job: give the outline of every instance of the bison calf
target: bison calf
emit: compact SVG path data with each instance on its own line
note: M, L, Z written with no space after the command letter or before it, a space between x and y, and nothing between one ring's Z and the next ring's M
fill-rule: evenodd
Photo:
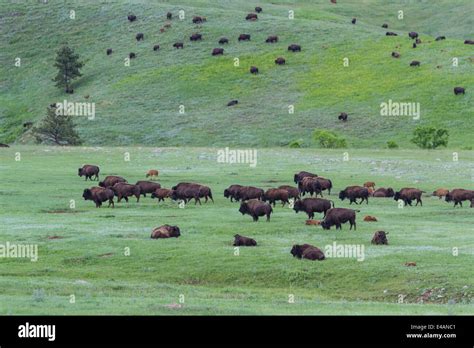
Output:
M169 189L159 188L154 191L151 196L152 199L157 198L158 200L158 202L163 201L164 201L165 198L171 198L172 192L173 191Z

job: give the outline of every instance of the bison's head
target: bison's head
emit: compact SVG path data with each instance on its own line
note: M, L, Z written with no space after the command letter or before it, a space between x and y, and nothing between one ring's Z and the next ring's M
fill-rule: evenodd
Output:
M97 184L101 187L105 187L105 183L102 181Z
M396 192L394 195L394 200L397 201L400 199L400 192Z
M392 188L388 188L386 191L387 197L393 197L395 193L394 192Z
M452 198L451 193L448 193L445 197L445 201L447 202L451 202L452 200Z
M90 200L92 197L92 191L89 189L85 189L83 192L82 198L83 196L84 200Z
M152 199L157 198L156 192L153 192L151 195L151 197Z
M301 245L293 245L293 246L290 252L293 256L293 257L302 258L302 250Z
M244 203L241 203L241 205L239 209L239 211L242 215L246 215L244 214L248 213L248 206L246 202L242 202Z
M176 238L180 236L180 230L178 226L171 226L170 231L170 237L176 237Z
M230 193L228 189L225 189L224 192L224 197L227 198L230 196Z
M340 191L339 195L339 199L344 200L346 198L346 194L345 190L341 191Z
M178 194L176 190L174 188L171 193L171 196L170 196L172 200L177 200L178 198Z
M322 225L323 229L328 230L330 230L331 224L325 220L321 222L321 227Z
M294 174L294 182L297 183L298 183L298 174Z
M83 173L82 172L82 168L78 168L78 176L82 177Z
M303 205L302 201L298 200L297 199L294 203L293 210L297 213L302 210L303 210Z

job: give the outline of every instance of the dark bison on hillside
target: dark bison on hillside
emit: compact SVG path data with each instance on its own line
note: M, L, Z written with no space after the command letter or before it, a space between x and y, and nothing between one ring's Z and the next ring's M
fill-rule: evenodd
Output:
M172 19L172 13L170 12L169 11L166 15L167 19L170 20Z
M268 36L266 40L264 41L267 43L273 43L278 42L278 36Z
M386 32L386 36L397 36L399 35L393 32Z
M172 190L163 188L158 188L151 194L151 198L153 199L157 198L158 200L158 202L163 201L164 201L165 198L171 198L172 192Z
M223 37L224 38L220 38L218 42L220 44L225 44L229 43L229 40L227 38Z
M297 200L294 204L293 210L297 213L301 211L305 212L308 216L309 219L314 219L314 212L323 213L325 217L328 210L334 207L334 203L329 200L318 198L306 198L302 200Z
M99 180L99 175L100 169L98 166L92 165L85 165L81 168L78 168L78 176L80 177L85 176L85 181L87 181L87 179L92 180L92 177L93 175L95 180Z
M122 177L118 176L108 176L101 182L99 182L99 186L105 188L110 187L120 182L127 182L127 180Z
M114 51L110 48L109 47L106 51L107 56L108 55L111 55L113 52Z
M157 44L153 46L153 51L156 51L160 49L160 45Z
M201 202L200 198L205 198L205 201L207 204L209 197L213 203L213 198L212 193L210 188L206 186L194 183L180 183L177 185L172 187L172 191L171 198L174 200L184 200L185 203L188 203L191 199L195 199L195 204L199 203L201 206Z
M235 193L234 197L237 201L241 200L243 201L251 199L262 199L262 198L264 194L264 190L260 188L249 186L243 186Z
M368 203L369 190L365 187L359 186L350 186L345 188L345 189L340 191L339 196L339 197L342 201L347 198L350 202L350 204L354 203L358 204L363 204L361 203L365 200L367 205ZM362 200L358 203L357 203L357 198L359 198Z
M292 44L288 46L288 51L296 52L300 52L301 50L301 46L296 44Z
M283 189L287 191L289 196L289 198L297 199L300 198L300 193L298 189L292 186L287 185L283 185L278 187L279 189Z
M410 65L410 66L414 67L418 67L422 64L418 61L415 61L415 60L411 62Z
M415 39L418 38L418 33L416 32L409 32L408 35L411 39Z
M178 226L171 226L166 224L166 225L161 226L154 229L153 230L150 237L153 239L168 238L174 237L177 238L181 235L180 230Z
M195 41L202 40L202 34L196 33L194 35L193 33L190 37L190 41Z
M224 53L224 49L222 48L214 48L212 52L212 56L221 55L225 54Z
M387 238L388 232L382 231L376 231L371 241L371 244L380 245L388 245L388 240Z
M412 201L416 199L416 207L419 203L422 207L422 202L421 198L422 194L426 192L415 188L402 188L401 190L395 193L394 198L395 201L401 200L403 201L405 206L408 205L412 206Z
M393 197L395 193L394 194L394 190L391 188L380 188L375 191L374 192L372 196L375 197Z
M455 87L454 90L454 94L456 95L461 94L465 94L465 88L461 87Z
M100 208L103 202L104 202L108 201L109 203L108 207L112 206L113 207L114 207L114 203L113 199L114 197L114 193L111 189L107 188L97 187L93 187L89 189L85 189L82 196L85 200L89 200L94 201L95 205L96 203L96 208Z
M228 102L227 106L233 106L238 104L238 100L230 100L232 101Z
M446 40L446 37L444 36L439 36L434 40L437 41Z
M292 248L290 252L293 256L299 259L320 260L324 260L325 256L323 252L318 248L314 246L307 244L300 245L296 244L291 247Z
M230 198L230 201L233 202L234 200L238 201L239 199L239 190L244 186L236 184L235 185L231 185L226 189L224 191L224 197L226 198Z
M388 24L384 23L382 26L382 28L386 28L384 29L388 28Z
M300 171L299 173L294 174L294 181L297 185L304 177L316 177L319 175L304 171Z
M359 210L355 210L343 208L333 208L327 211L325 219L321 223L322 228L328 230L333 226L336 226L336 229L342 229L342 224L348 222L350 223L350 231L354 225L354 230L356 230L356 212L359 212Z
M129 58L132 59L136 58L136 54L134 52L130 52L132 53L129 53Z
M250 34L240 34L238 38L238 41L250 41L251 37Z
M137 34L136 35L136 39L137 41L144 40L144 35L143 33L139 33Z
M177 49L181 48L182 49L184 48L184 44L181 42L177 42L173 44L173 48L174 47Z
M161 185L158 183L153 182L149 181L137 181L135 185L140 187L140 194L142 194L145 198L147 193L153 194L152 193L157 189L161 188Z
M253 74L257 74L259 73L259 69L257 67L253 66L251 66L250 69L250 73Z
M400 53L398 52L393 51L391 55L392 55L393 58L400 58Z
M474 44L474 40L466 40L465 39L464 44Z
M127 203L128 201L128 197L134 196L137 198L137 202L138 204L140 198L141 190L139 186L126 183L122 182L117 183L111 187L111 190L116 194L114 195L118 197L117 202L120 202L123 198Z
M235 236L234 234L234 239L233 246L256 246L257 244L257 243L254 239L236 234Z
M255 12L260 13L262 12L262 7L258 6L256 7L255 8Z
M132 22L136 20L137 19L136 15L128 15L128 17L127 17L130 22Z
M193 23L196 24L202 23L206 21L206 18L204 17L198 16L194 16L192 20Z
M257 20L258 18L257 14L253 13L249 13L246 17L245 19L248 20Z
M286 60L284 59L285 58L279 57L275 60L275 64L280 65L282 65L286 64Z
M352 18L351 22L352 24L356 24L357 19L356 18Z
M348 114L344 112L342 112L338 117L339 120L345 122L346 122L348 118Z
M447 195L446 193L445 201L448 202L454 202L454 207L459 204L462 208L462 201L472 201L473 198L474 200L474 190L460 189L452 189ZM472 203L471 206L472 208Z
M283 207L287 202L289 205L289 196L288 191L284 189L272 188L266 191L262 197L263 201L267 202L267 201L275 207L276 203L276 201L281 201Z
M252 199L241 203L239 211L242 215L246 215L246 214L251 216L254 222L256 222L260 216L267 216L267 222L270 221L270 216L273 210L270 204L256 199Z

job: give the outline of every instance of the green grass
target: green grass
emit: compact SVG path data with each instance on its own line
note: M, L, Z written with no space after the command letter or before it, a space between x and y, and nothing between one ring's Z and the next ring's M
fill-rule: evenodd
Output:
M24 2L0 0L0 77L0 142L30 143L34 137L21 126L26 121L37 122L45 115L48 104L66 99L70 101L87 101L96 103L96 120L77 119L80 133L87 145L210 146L231 146L240 145L266 147L285 146L295 139L303 139L304 146L312 147L311 133L314 128L331 129L346 138L350 147L365 148L384 148L387 140L395 140L403 148L415 148L409 141L416 124L432 124L447 128L450 133L449 147L455 149L473 146L474 125L471 121L473 100L472 46L462 44L465 39L472 39L472 0L404 1L340 1L336 6L327 1L258 1L264 10L256 23L243 20L256 3L242 0L223 1L195 0L158 2L82 1L66 5L65 1L51 0L45 5L34 1ZM63 41L68 41L84 61L83 76L75 82L75 95L66 95L57 89L51 80L55 75L53 64L56 51ZM381 117L379 103L389 101L418 102L421 106L421 120L415 121L408 117ZM173 19L171 28L164 33L158 31L165 23L165 12L172 11L176 17L179 9L185 10L186 20ZM212 57L210 53L222 35L230 38L223 57ZM413 50L407 31L419 31L423 43ZM192 15L205 15L209 20L201 26L191 24ZM294 55L286 50L289 43L301 43L303 51ZM400 37L386 37L381 25L386 22ZM124 66L124 58L132 50L138 55L129 68ZM253 41L238 43L236 39L239 33L251 33ZM202 32L203 42L190 43L188 37L194 32ZM453 86L466 86L466 95L454 97ZM337 115L343 111L349 113L350 121L344 124L337 121ZM264 44L265 37L278 34L281 40L276 44ZM278 55L287 58L287 66L276 66L273 62ZM185 40L185 49L176 51L171 46L177 40ZM251 65L259 66L260 76L251 76L248 70ZM137 22L128 23L126 16L131 11L138 16ZM409 62L414 59L422 61L421 68L409 68ZM225 106L230 99L239 99L239 106L229 108ZM144 42L137 43L134 36L138 31L145 34ZM389 56L394 49L401 53L401 59L393 59ZM70 9L76 10L76 20L67 19ZM437 35L447 35L447 41L434 42ZM21 68L13 66L16 57L23 59ZM342 67L343 57L350 58L350 67ZM177 112L181 103L187 108L184 116ZM240 67L233 67L233 57L240 57ZM295 20L288 20L289 9L295 10ZM396 19L399 9L405 12L404 20ZM114 49L113 56L106 57L105 50L110 47ZM459 67L452 67L452 57L459 58ZM295 114L288 114L288 105L295 105ZM359 19L355 26L349 23L353 15ZM158 42L162 48L154 53L152 48Z
M0 189L0 243L39 244L38 262L15 258L0 259L0 314L330 314L406 314L473 314L473 209L465 206L461 209L429 195L436 188L472 187L474 158L472 151L460 151L458 162L452 162L452 151L364 150L258 149L258 166L220 164L216 162L217 148L87 147L70 148L18 146L0 151L0 179L4 184ZM393 199L370 199L369 205L358 206L357 231L351 231L344 224L342 231L325 231L318 227L305 225L306 216L277 205L270 222L252 222L250 217L239 214L237 203L231 203L222 196L223 189L234 182L266 188L292 183L293 174L301 170L309 170L332 179L335 188L330 197L338 207L349 207L348 202L338 200L337 193L345 186L371 180L379 187L418 187L424 190L423 207L399 208ZM171 201L158 204L147 196L139 203L118 203L115 209L97 208L81 197L83 189L92 185L77 176L77 168L86 163L100 164L102 177L112 174L124 175L131 183L142 179L149 168L159 168L161 185L168 188L180 181L193 181L210 185L216 202L196 206L192 203L181 209ZM332 258L319 262L296 260L289 252L293 243L310 243L322 248L335 241L341 244L364 244L365 261L345 258ZM179 239L153 240L149 238L152 228L166 223L179 225L183 234ZM240 248L240 256L234 256L234 249L231 244L235 233L253 237L259 242L256 248ZM374 246L369 243L376 230L389 231L389 246ZM418 299L427 289L433 289L433 297L421 304ZM364 215L375 215L379 221L374 223L362 222ZM175 308L182 293L186 302L179 308ZM406 296L404 305L397 303L399 294ZM295 304L288 304L289 293L295 295ZM408 261L417 262L416 268L403 266ZM124 152L130 152L130 162L124 162ZM71 294L76 296L76 304L68 303ZM76 209L69 209L70 200L75 200ZM459 248L459 256L453 256L452 248ZM342 161L345 150L350 161ZM125 248L130 248L130 256L124 256ZM14 161L18 153L22 160ZM58 235L61 239L47 239Z

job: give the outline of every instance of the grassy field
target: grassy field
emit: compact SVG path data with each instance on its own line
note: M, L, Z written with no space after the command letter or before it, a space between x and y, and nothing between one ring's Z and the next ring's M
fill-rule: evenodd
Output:
M457 149L474 146L472 114L474 80L472 46L462 44L465 39L472 39L472 0L403 1L373 0L340 0L336 6L327 1L257 1L265 9L256 22L244 21L245 16L258 3L246 0L212 1L208 0L132 1L68 1L50 0L46 5L36 1L0 1L0 143L27 143L32 141L31 132L23 129L23 121L37 122L44 117L48 104L66 99L73 102L95 102L96 119L77 118L79 130L87 145L208 146L229 146L240 145L266 147L284 146L300 138L304 147L312 147L311 133L316 128L331 129L347 139L349 147L366 148L385 148L387 140L394 140L403 148L415 148L409 141L415 126L420 124L446 127L450 133L450 148ZM84 62L83 77L75 82L75 95L66 95L57 89L51 80L56 74L53 64L56 51L65 40L74 48ZM421 117L417 122L408 117L380 117L380 103L389 101L420 103ZM173 19L171 28L160 34L167 10L177 16L180 9L185 11L185 20ZM231 39L222 57L212 57L211 52L222 35ZM411 48L412 42L406 34L411 31L418 31L423 42L416 50ZM192 15L204 15L209 20L199 27L191 23ZM299 42L303 48L302 53L288 53L287 45ZM124 66L124 58L132 51L138 55L129 68ZM190 43L188 37L195 32L203 33L203 42ZM387 37L381 23L389 23L389 30L399 33L399 37ZM237 36L242 33L252 34L252 41L237 43ZM453 96L454 86L465 86L467 95ZM339 123L337 117L342 110L349 114L349 123ZM287 66L276 66L273 62L278 55L287 58ZM266 45L265 37L279 34L280 42ZM251 76L248 71L251 64L259 67L261 75ZM185 49L177 51L171 47L175 41L184 41ZM144 32L145 40L137 44L134 37L137 32ZM129 23L125 17L132 12L138 16L137 22ZM230 99L239 99L239 105L231 108L225 106ZM411 60L421 60L421 68L409 68ZM402 54L400 60L389 57L394 49ZM437 42L433 40L439 35L446 35L448 40ZM295 114L288 114L288 105L295 105ZM397 19L399 9L404 11L404 20ZM185 114L178 114L179 105L185 105ZM157 43L162 46L158 53L151 49ZM114 53L107 57L104 51L113 47ZM21 67L14 66L15 58L21 58ZM288 10L294 11L295 19L288 19ZM356 26L349 23L352 17L359 18ZM349 67L342 67L344 57L349 59ZM75 10L76 19L69 19L70 10ZM240 67L234 67L234 58L240 58ZM452 61L456 56L460 64L453 68Z
M216 163L216 148L86 147L69 148L18 146L0 150L0 219L0 243L38 244L40 257L37 262L15 258L0 258L0 314L329 314L474 314L473 296L474 278L473 209L466 207L453 209L452 205L425 194L422 207L399 208L394 199L370 199L369 205L358 206L357 231L350 231L345 224L342 231L326 231L319 227L305 225L306 216L277 205L270 222L255 222L238 212L238 203L231 203L222 196L223 189L234 182L266 188L292 183L293 174L301 170L309 170L332 179L335 189L330 197L338 207L349 207L348 202L337 199L339 189L373 179L379 187L418 187L429 193L439 187L472 189L474 178L474 155L472 151L459 151L459 161L453 161L451 151L393 151L347 150L349 161L343 161L343 151L259 149L257 167ZM114 208L95 208L92 202L82 200L82 190L92 185L78 177L76 169L86 162L101 165L101 176L119 174L133 182L144 178L147 169L159 168L161 185L168 188L180 181L195 181L212 187L215 202L196 206L192 203L183 208L170 201L160 204L148 197L139 202L121 203ZM350 258L329 258L321 263L294 259L289 252L293 243L311 243L321 248L334 242L341 244L362 244L365 248L365 260L360 262ZM152 228L166 223L179 225L183 234L179 239L153 240L149 238ZM232 242L235 232L255 238L259 245L254 248L240 248L240 255L235 257ZM369 243L376 230L389 231L389 246L374 246ZM364 215L375 215L379 221L370 223L361 221ZM421 305L420 298L430 290L431 294ZM404 262L417 262L417 267L406 267ZM130 153L130 161L124 161L125 152ZM288 303L289 295L294 295L294 303ZM70 200L75 200L75 209L70 208ZM458 248L459 255L453 256L453 248ZM70 303L70 295L75 295L75 303ZM405 301L398 303L401 294Z

